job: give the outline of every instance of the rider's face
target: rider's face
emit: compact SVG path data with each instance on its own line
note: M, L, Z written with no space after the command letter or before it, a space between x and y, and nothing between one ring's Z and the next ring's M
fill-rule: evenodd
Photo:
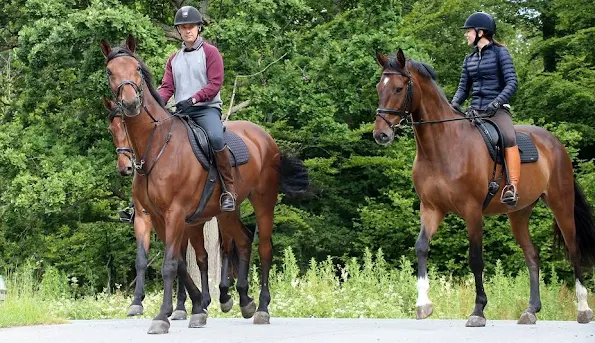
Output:
M199 32L198 25L196 24L183 24L178 26L178 33L179 31L181 37L186 44L188 46L192 46L196 40L198 36Z
M476 32L474 28L469 28L465 31L464 35L467 40L468 45L474 45L474 43L476 36Z

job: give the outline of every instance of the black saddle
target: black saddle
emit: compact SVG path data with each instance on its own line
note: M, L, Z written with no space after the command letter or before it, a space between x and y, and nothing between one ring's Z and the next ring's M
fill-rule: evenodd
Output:
M499 164L503 164L503 149L500 147L503 146L500 131L495 123L486 118L482 120L476 120L476 125L480 132L486 144L489 153L493 161ZM532 163L537 162L539 155L537 149L529 136L523 133L516 132L516 139L520 154L521 163Z
M194 153L198 160L205 169L208 170L210 165L214 163L214 156L206 133L204 129L188 118L182 118L187 128L189 141ZM249 158L248 148L242 139L238 135L233 132L224 129L224 140L230 152L231 157L230 161L232 167L239 166L248 162Z
M488 206L491 200L496 194L500 187L500 179L496 177L496 168L498 164L503 164L502 172L506 177L507 184L509 183L508 176L508 169L505 162L504 151L505 144L497 124L488 119L482 118L473 118L473 122L481 133L491 158L495 162L491 179L488 184L488 191L483 204L484 209ZM539 156L537 149L529 136L523 133L515 132L520 155L521 163L533 163L537 161Z
M198 206L194 213L189 217L185 219L186 223L191 223L197 220L201 215L205 207L213 193L217 181L220 177L216 167L214 153L205 130L187 116L175 114L182 120L187 129L189 142L197 159L208 173ZM230 131L226 131L224 127L224 140L230 152L231 157L230 160L232 167L237 167L248 162L249 158L248 148L243 140L236 134Z

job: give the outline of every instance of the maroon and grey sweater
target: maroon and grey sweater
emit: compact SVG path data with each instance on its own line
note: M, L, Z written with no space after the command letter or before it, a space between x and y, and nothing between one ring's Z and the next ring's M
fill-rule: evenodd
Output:
M195 106L200 106L215 107L221 109L222 105L220 90L222 86L224 75L223 58L216 47L201 40L191 49L186 49L184 45L180 50L170 56L167 62L164 76L158 92L166 104L173 94L177 102L193 97L196 101Z

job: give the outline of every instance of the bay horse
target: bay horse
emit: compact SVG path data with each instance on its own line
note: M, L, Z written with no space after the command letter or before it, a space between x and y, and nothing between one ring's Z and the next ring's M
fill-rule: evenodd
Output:
M124 46L112 48L105 40L101 40L100 47L105 58L108 83L117 105L122 112L124 125L135 155L142 159L133 161L137 174L133 181L132 191L139 203L150 214L154 227L165 232L165 252L162 270L164 285L164 296L160 311L153 320L148 332L158 334L168 333L170 325L167 317L173 312L172 299L173 281L177 274L183 281L192 302L191 328L197 320L202 324L206 315L201 302L201 294L189 276L181 255L186 230L186 220L194 214L201 198L202 190L207 178L207 173L197 159L188 140L187 128L180 118L169 113L165 108L152 83L151 73L139 57L135 55L136 41L130 34ZM239 256L238 280L235 286L240 295L240 306L245 317L254 315L254 324L268 324L270 319L268 308L270 297L268 278L272 262L272 236L274 210L280 188L288 196L300 195L306 191L309 183L307 170L299 159L282 154L272 137L258 125L245 121L232 121L227 124L227 128L239 136L248 148L248 162L240 166L236 189L239 203L249 199L255 211L259 234L259 251L261 267L260 294L258 308L254 314L255 303L248 295L248 271L251 251L252 235L240 220L239 210L221 214L218 200L221 193L220 181L196 223L204 223L217 215L225 251L232 251L232 247L226 247L227 237L232 237ZM223 261L222 266L226 266L228 261Z
M132 223L137 244L137 250L135 266L136 272L136 280L133 300L128 310L127 316L135 316L143 314L144 310L142 303L144 296L145 274L148 267L148 261L152 224L150 216L132 195L135 212ZM117 171L122 176L130 176L134 174L133 162L134 156L124 125L121 112L113 101L104 96L103 103L105 107L109 112L108 119L109 123L108 130L111 133L117 156ZM201 237L193 237L194 248L197 262L201 275L202 300L203 308L207 309L211 299L208 284L208 257ZM188 315L185 307L186 297L186 290L182 281L178 281L177 306L169 319L176 320L185 320ZM222 309L225 313L230 310L233 303L230 297L222 303ZM165 236L163 231L156 229L157 237L164 242ZM182 248L182 257L186 257L187 241ZM202 235L200 228L190 231Z
M520 125L515 126L516 131L528 135L536 146L539 156L535 163L522 164L521 180L518 190L520 197L515 209L494 200L483 206L494 165L479 131L472 122L451 107L442 90L436 84L434 70L426 64L407 59L400 48L395 56L388 56L377 53L376 58L383 70L377 88L379 99L373 136L377 144L388 145L395 139L395 130L407 122L412 126L416 143L416 154L412 171L414 186L420 201L421 228L415 246L418 263L416 317L422 319L432 315L433 307L428 295L427 261L430 241L447 213L454 213L466 221L469 240L469 263L474 276L476 293L475 306L465 326L485 326L484 309L488 301L483 285L483 216L503 214L508 215L514 237L523 250L530 276L530 294L528 308L520 315L519 324L534 324L541 305L539 286L539 265L538 252L530 238L529 219L535 205L541 198L555 216L555 232L563 238L576 280L576 293L578 300L577 322L589 323L594 315L587 302L587 290L584 286L582 268L594 266L595 258L595 232L591 207L576 182L570 157L560 141L547 131L536 126Z

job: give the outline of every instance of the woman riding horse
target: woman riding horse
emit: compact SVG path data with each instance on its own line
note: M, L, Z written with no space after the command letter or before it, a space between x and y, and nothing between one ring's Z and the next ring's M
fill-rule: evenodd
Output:
M491 121L497 124L503 137L505 150L505 157L510 183L504 187L500 201L514 208L518 200L517 189L520 176L520 158L519 151L516 141L516 136L508 103L511 97L516 91L518 83L512 59L507 49L492 37L496 32L496 23L492 16L484 12L476 12L468 17L463 27L468 44L474 47L473 52L466 56L458 89L451 103L454 108L462 112L460 105L467 99L470 90L472 98L471 107L480 113L488 115Z

